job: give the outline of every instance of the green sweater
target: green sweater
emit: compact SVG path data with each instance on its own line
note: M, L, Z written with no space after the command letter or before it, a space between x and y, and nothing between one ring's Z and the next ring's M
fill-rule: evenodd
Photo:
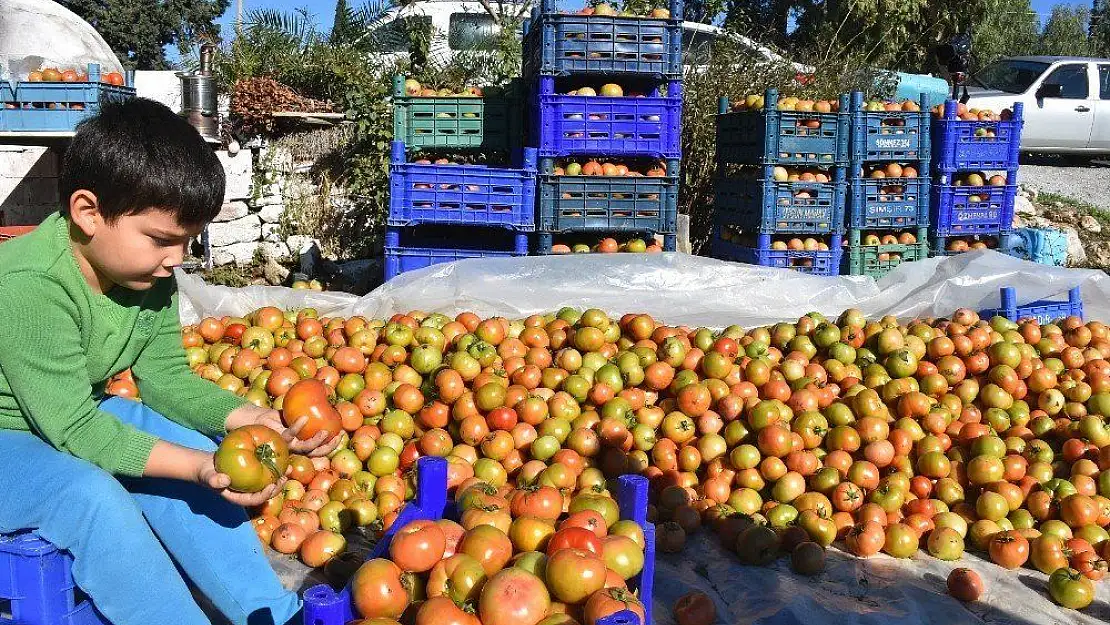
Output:
M144 403L173 421L210 436L225 433L224 423L229 413L247 402L190 372L180 338L176 285L172 278L161 280L149 291L134 291L118 286L103 295L93 291L81 273L71 247L67 220L56 212L31 233L0 244L0 428L34 432L51 445L120 476L142 476L156 438L97 408L108 379L130 367Z

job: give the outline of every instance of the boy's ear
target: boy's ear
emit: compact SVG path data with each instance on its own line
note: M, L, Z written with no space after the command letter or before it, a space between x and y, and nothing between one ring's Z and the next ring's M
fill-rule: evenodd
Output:
M76 226L88 237L92 237L96 231L104 222L102 215L100 214L98 201L96 195L90 191L83 189L78 189L72 193L69 199L69 213L72 223Z

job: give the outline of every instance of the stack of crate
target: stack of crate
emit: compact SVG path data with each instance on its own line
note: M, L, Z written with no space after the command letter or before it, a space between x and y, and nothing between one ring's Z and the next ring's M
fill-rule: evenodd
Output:
M931 198L932 242L934 255L949 255L985 247L1005 251L1010 249L1018 173L1021 130L1023 124L1021 103L1015 103L1012 111L1002 111L996 116L968 111L965 105L949 99L935 115L932 124L932 147L935 166Z
M568 242L586 246L604 236L627 241L641 237L647 242L662 234L664 250L675 250L682 105L681 0L671 0L670 9L651 12L656 17L558 12L554 0L543 0L525 25L523 76L529 92L529 144L537 147L540 160L538 189L536 253L543 254L569 250Z
M844 229L847 151L849 134L848 98L843 95L838 102L813 102L779 97L777 90L768 90L762 97L752 96L731 106L727 98L720 100L716 123L717 171L714 205L714 229L711 242L711 255L715 258L765 266L789 268L817 275L838 275L840 270Z
M861 92L854 92L851 101L850 181L849 194L847 253L844 259L844 274L881 277L901 263L925 259L928 254L929 195L930 189L930 116L927 98L923 93L918 102L907 101L898 103L878 102L865 103Z
M520 147L520 99L512 85L495 96L436 96L407 92L405 78L396 77L394 99L394 140L391 146L390 208L385 241L385 278L389 280L400 273L465 258L527 255L529 233L535 230L534 212L537 156L534 149ZM475 155L484 159L487 164L458 163ZM489 166L490 160L500 160L504 166Z

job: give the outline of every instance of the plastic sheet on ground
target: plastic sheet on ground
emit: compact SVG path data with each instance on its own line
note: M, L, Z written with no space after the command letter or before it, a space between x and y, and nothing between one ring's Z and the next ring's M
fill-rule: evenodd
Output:
M404 274L363 297L271 287L228 288L206 285L197 277L178 273L183 323L192 323L207 315L241 315L265 305L287 308L316 307L322 315L363 315L376 319L415 309L453 313L463 310L514 318L567 306L600 308L610 313L644 312L668 323L715 327L739 324L747 327L794 319L814 309L832 317L853 306L869 316L945 316L960 306L980 309L999 306L999 288L1015 286L1019 303L1063 296L1072 287L1081 286L1088 318L1110 320L1110 279L1103 272L1042 266L988 251L903 264L878 282L862 277L825 278L677 254L647 255L627 254L468 260ZM1082 613L1056 607L1047 596L1047 577L1033 570L1008 571L970 554L956 564L921 555L907 562L881 555L862 561L833 548L828 551L828 570L816 579L793 574L785 557L769 568L745 567L706 532L692 536L681 554L659 554L656 571L654 625L673 625L672 606L686 591L701 590L715 599L719 623L729 625L791 625L920 624L1091 625L1110 621L1110 588L1098 582L1096 604ZM947 574L957 566L969 567L980 573L987 589L981 601L964 605L944 593ZM321 571L312 571L295 559L266 550L287 588L301 590L325 580ZM352 549L368 552L366 541L353 541Z
M676 625L672 610L679 598L691 590L704 592L716 603L718 625L1097 625L1110 622L1110 590L1104 582L1096 582L1096 602L1081 613L1054 605L1047 592L1047 576L1030 568L1009 571L970 553L957 562L944 562L920 552L913 560L898 560L882 554L861 560L838 549L838 545L827 550L827 571L813 578L792 573L786 556L766 568L741 565L735 555L725 550L711 533L703 531L690 537L684 550L677 554L657 554L652 625ZM295 559L266 549L272 563L287 588L300 591L327 580L321 571L313 571ZM986 591L978 601L965 604L946 594L946 579L952 568L969 567L980 574ZM370 545L356 539L351 548L367 554Z
M1081 285L1087 317L1110 320L1110 278L1104 272L1043 266L987 250L902 264L878 282L866 277L815 277L788 270L738 264L682 254L593 254L559 257L494 258L466 260L405 273L361 298L349 294L291 290L279 287L230 288L205 285L199 278L178 272L182 322L193 323L205 315L241 315L262 306L274 305L286 308L315 307L323 315L363 315L369 318L387 318L395 313L416 310L450 313L468 310L483 316L500 315L512 318L553 311L563 306L596 307L612 314L646 313L669 324L715 327L737 324L747 327L794 319L815 310L834 317L846 308L859 308L868 316L894 315L900 318L949 315L957 308L985 309L999 306L999 288L1015 286L1019 303L1065 296L1069 288Z

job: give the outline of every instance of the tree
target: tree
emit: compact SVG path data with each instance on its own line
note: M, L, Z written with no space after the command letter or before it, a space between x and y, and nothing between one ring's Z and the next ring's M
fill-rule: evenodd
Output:
M1053 7L1051 15L1041 34L1039 45L1039 53L1046 55L1075 56L1090 56L1093 52L1088 30L1090 18L1090 11L1085 7L1064 5L1058 4Z
M861 57L873 67L912 72L937 70L933 54L934 48L959 33L966 32L982 20L987 9L987 0L816 0L804 6L791 39L795 49L814 50L820 58L848 53Z
M1095 53L1100 56L1110 56L1110 0L1093 0L1090 21L1090 38Z
M143 70L167 69L169 65L165 59L164 46L175 44L184 56L201 37L218 38L219 28L215 21L228 7L230 0L162 0L155 2L148 0L59 0L60 3L92 25L101 35L126 67Z
M355 17L353 12L348 6L346 0L337 0L332 29L330 35L330 40L333 44L345 41L350 38L352 28Z
M975 61L972 69L978 69L1001 57L1031 55L1037 53L1040 28L1039 18L1033 10L1029 0L986 0L986 10L983 19L972 26L973 44L972 51Z

